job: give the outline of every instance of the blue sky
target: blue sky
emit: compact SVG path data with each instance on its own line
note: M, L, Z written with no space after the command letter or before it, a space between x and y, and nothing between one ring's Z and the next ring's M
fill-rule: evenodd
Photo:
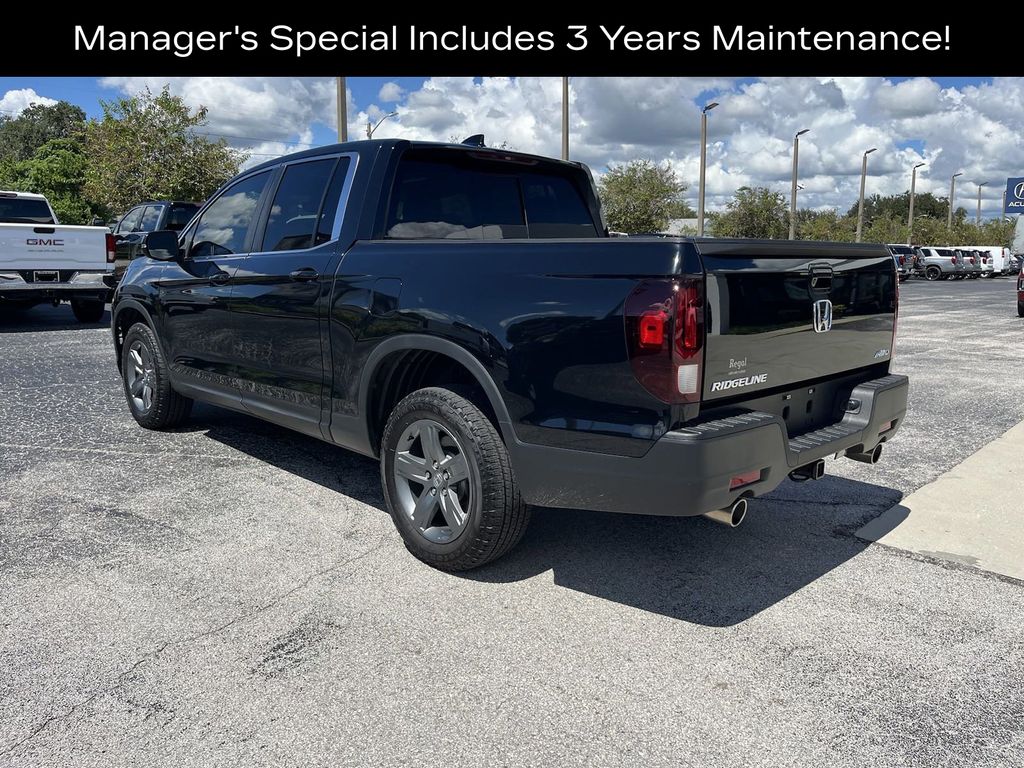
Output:
M670 164L694 195L699 157L699 107L711 99L722 105L709 114L708 201L711 210L723 207L739 186L762 185L788 195L793 133L808 128L800 143L801 206L847 210L856 198L862 151L877 146L869 161L868 193L893 194L907 189L911 165L927 162L918 179L918 190L947 195L950 174L960 172L957 203L971 210L981 181L983 215L996 215L1005 177L1024 174L1024 78L703 78L572 78L570 155L601 173L610 165L640 157ZM0 110L12 115L33 100L65 99L81 106L90 117L100 114L100 100L167 85L188 103L209 108L208 132L249 153L251 163L336 140L334 78L207 77L27 78L0 78ZM557 156L560 142L560 78L384 78L349 77L349 136L361 137L367 121L396 110L375 135L445 141L483 131L491 144L500 143L524 151Z

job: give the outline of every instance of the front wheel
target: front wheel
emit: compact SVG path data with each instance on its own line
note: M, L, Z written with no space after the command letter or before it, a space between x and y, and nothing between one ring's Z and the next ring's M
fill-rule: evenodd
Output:
M515 482L507 450L493 424L475 404L458 393L442 388L425 388L406 396L390 414L382 441L381 458L382 485L388 510L407 548L415 557L438 569L457 572L472 569L501 557L521 539L529 522L530 510L523 502Z
M131 414L140 425L148 429L165 429L177 426L187 418L191 410L192 400L179 394L171 387L168 367L154 332L145 323L137 323L130 328L125 337L121 355L121 371L124 391Z
M70 303L74 316L79 322L86 323L95 323L100 321L104 314L105 310L104 302L98 300L78 299L71 299Z
M925 274L927 280L932 281L939 280L942 276L941 269L935 265L927 267Z

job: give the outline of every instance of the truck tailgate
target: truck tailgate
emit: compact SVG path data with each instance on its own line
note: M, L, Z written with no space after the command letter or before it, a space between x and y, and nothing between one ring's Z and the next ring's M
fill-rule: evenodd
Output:
M107 262L106 227L18 224L5 223L0 225L0 271L59 270L84 271L111 271L112 265Z
M708 319L703 390L704 401L738 397L765 390L791 386L890 361L897 306L897 280L893 261L884 246L831 243L765 242L734 240L704 240L697 243L707 278Z

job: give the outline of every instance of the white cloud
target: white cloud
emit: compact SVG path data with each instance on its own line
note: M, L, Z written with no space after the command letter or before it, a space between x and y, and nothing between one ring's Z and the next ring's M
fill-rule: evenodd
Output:
M54 99L42 96L31 88L8 90L0 100L0 114L12 117L16 117L27 108L33 104L52 105L58 102Z
M395 102L401 99L405 92L403 88L396 83L390 81L383 84L378 93L378 100L385 102Z
M867 193L893 194L907 190L911 166L918 161L929 164L918 177L918 190L946 195L951 173L961 171L959 203L970 206L978 181L990 181L984 189L985 211L995 214L1004 177L1024 173L1024 136L1017 129L1024 121L1024 78L1003 78L960 88L943 88L927 77L897 82L880 78L805 77L744 80L681 78L572 78L570 156L589 164L599 173L609 165L640 157L673 163L695 200L699 153L700 106L713 99L722 105L709 114L708 206L721 209L739 185L764 185L788 195L793 135L798 129L811 129L800 141L801 205L815 208L836 207L845 212L856 201L862 153L871 146L879 149L869 157ZM375 104L349 102L349 135L361 136L367 123L394 109L399 115L382 123L375 136L444 141L483 132L490 144L506 143L518 150L556 156L560 150L561 86L560 78L435 78L408 92L391 82L382 83ZM294 151L312 140L311 123L335 124L334 78L172 78L171 89L192 105L208 106L211 132L258 139L241 143L262 155ZM146 85L156 91L166 82L159 78L114 78L103 82L131 93Z
M941 89L937 83L927 78L916 78L894 84L886 82L878 90L875 98L879 107L893 116L910 117L919 117L931 114L938 110Z

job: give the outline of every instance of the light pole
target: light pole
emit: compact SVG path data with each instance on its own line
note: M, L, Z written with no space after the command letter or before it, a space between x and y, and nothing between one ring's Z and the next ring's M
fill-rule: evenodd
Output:
M977 200L976 221L976 226L980 226L981 222L981 211L982 191L982 187L989 183L987 182L980 182L978 185L978 196Z
M909 204L908 227L908 245L913 244L913 236L912 234L916 188L916 179L917 169L927 165L923 162L917 164L912 167L912 179L910 189Z
M947 229L951 231L953 216L953 208L955 189L955 179L960 176L963 175L961 171L951 176L951 182L948 213L947 224Z
M803 134L807 133L810 129L804 129L795 133L793 143L792 181L791 192L790 220L789 229L789 239L794 241L796 234L796 206L798 186L798 167L799 137Z
M862 170L860 182L860 186L858 210L858 220L855 240L859 243L862 238L863 220L864 198L868 155L876 151L878 148L872 148L865 151L862 158Z
M367 122L367 139L372 139L373 134L378 127L386 120L392 117L395 117L399 114L396 112L392 112L386 114L379 119L376 124L372 124L372 120Z
M562 150L561 159L566 162L569 158L569 80L568 76L562 76Z
M348 140L347 123L347 102L346 77L336 77L337 106L338 138L339 143L343 143Z
M701 140L699 182L698 209L697 236L703 236L704 232L705 188L707 136L707 113L719 105L716 101L703 106L701 118Z

